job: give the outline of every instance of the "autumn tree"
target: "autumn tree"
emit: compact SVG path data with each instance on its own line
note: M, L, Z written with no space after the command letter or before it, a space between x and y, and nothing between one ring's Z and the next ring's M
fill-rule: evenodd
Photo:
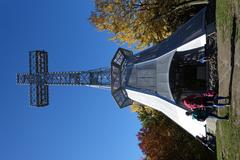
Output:
M128 43L130 46L134 44L138 49L145 47L151 44L155 44L169 36L176 28L177 26L185 21L191 16L191 13L194 13L195 6L204 5L209 2L206 0L168 0L170 1L162 0L95 0L95 4L96 8L91 14L90 18L90 22L96 26L98 30L103 31L107 31L113 34L112 40L121 43Z
M160 159L168 160L177 159L175 160L194 159L204 159L209 160L214 159L214 154L212 153L198 142L190 135L166 116L160 112L147 106L134 102L132 106L131 105L131 110L138 113L138 117L142 124L142 128L137 135L139 142L139 146L142 151L145 155L145 160L162 160Z
M136 102L132 102L134 103L130 106L132 111L137 113L139 119L143 127L146 127L154 123L154 124L156 123L163 122L165 121L167 117L165 115L158 111L152 108L141 104Z
M152 123L148 126L141 129L137 136L138 136L139 142L139 147L149 160L177 160L194 159L199 160L203 159L208 160L214 159L214 154L212 153L207 149L202 146L199 142L195 141L193 141L191 136L185 134L187 133L181 132L181 128L175 127L173 123L161 122L162 124L156 123Z

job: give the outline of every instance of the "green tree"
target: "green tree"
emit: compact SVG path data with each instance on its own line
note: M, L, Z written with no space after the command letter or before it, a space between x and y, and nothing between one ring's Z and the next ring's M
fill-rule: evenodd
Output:
M152 123L156 123L160 121L164 122L163 121L165 120L166 116L162 114L158 111L154 109L149 107L136 102L135 102L131 105L131 109L132 111L137 113L138 115L138 117L143 127L145 127L151 124Z
M130 45L135 45L137 49L140 49L147 46L151 44L155 44L169 36L176 28L180 24L187 20L196 9L194 6L205 5L209 2L206 0L168 0L170 1L162 0L95 0L95 4L96 8L91 14L90 18L90 22L96 26L98 30L103 31L107 31L114 34L111 40L121 43L119 44L126 43Z

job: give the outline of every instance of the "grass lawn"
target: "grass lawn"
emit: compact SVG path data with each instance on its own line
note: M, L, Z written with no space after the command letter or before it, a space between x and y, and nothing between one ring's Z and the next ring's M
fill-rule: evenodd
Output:
M240 140L239 142L240 134L240 126L235 125L233 120L237 119L231 115L229 121L222 121L217 124L217 156L218 160L240 160ZM224 115L229 112L227 107L227 109L223 109L220 111L220 115Z
M240 160L240 110L240 90L239 92L240 84L240 66L239 68L240 60L240 33L239 35L240 27L240 0L216 0L216 18L218 41L217 39L218 47L218 62L219 84L219 94L226 96L231 96L231 105L225 108L218 111L219 115L224 115L228 113L230 117L228 121L219 121L217 124L217 156L218 160Z

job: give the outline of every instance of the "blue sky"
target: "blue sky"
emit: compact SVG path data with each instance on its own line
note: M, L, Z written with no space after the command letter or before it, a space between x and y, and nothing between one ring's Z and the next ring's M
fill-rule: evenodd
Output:
M132 160L139 159L142 155L138 147L138 142L136 136L140 126L135 113L132 113L128 107L120 110L114 101L109 91L85 87L50 87L50 105L45 108L35 108L29 106L28 86L17 86L15 76L17 72L24 72L28 71L28 51L38 49L43 49L49 52L49 71L72 71L85 70L108 66L118 46L112 42L108 40L110 35L106 33L98 32L94 27L89 24L88 19L90 13L94 7L93 0L60 0L56 1L50 0L0 0L0 49L1 58L0 69L1 73L0 84L0 98L1 102L0 109L0 159L3 160L113 160Z

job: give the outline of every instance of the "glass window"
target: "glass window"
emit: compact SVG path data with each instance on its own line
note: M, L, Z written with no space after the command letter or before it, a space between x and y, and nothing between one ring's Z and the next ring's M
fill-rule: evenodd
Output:
M115 63L119 65L121 65L123 61L124 57L124 55L119 51L121 50L119 50L114 60Z

